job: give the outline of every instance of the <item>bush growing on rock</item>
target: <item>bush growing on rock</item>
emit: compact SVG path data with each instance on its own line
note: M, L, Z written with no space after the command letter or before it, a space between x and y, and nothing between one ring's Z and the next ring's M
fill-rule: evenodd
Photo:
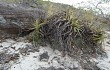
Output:
M87 21L83 22L84 21L79 20L79 18L74 16L75 14L69 11L63 11L63 12L56 14L50 17L45 20L47 22L43 23L43 25L39 23L41 25L39 29L39 25L36 25L37 27L39 38L42 42L42 43L45 42L51 45L52 48L62 50L65 54L66 52L70 55L75 55L73 54L71 53L77 51L74 49L79 49L84 53L89 53L89 54L93 53L97 53L101 54L103 51L101 46L101 42L103 38L103 31L100 29L95 29L95 27L90 27L90 25ZM37 38L36 35L35 37Z

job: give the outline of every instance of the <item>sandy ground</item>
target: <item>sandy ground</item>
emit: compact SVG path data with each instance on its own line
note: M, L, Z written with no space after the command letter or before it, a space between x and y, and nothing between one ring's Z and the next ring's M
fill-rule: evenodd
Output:
M53 66L57 68L59 68L60 67L66 69L64 70L68 70L69 66L71 68L78 68L78 62L73 59L72 58L68 56L62 57L61 52L57 50L53 50L50 48L46 46L47 47L45 47L40 46L39 48L39 52L37 49L37 52L34 48L33 50L31 43L26 42L22 41L23 42L17 42L10 39L9 39L4 42L0 43L1 47L0 46L0 51L1 53L6 52L3 54L11 54L9 55L14 54L18 54L18 56L19 54L18 59L13 58L13 60L11 59L7 59L3 61L5 61L9 60L8 66L8 70L35 70L39 68L44 67L49 68L47 67ZM46 52L48 53L48 57L50 58L46 58L45 60L45 58L42 60L40 60L40 56L43 52L44 53ZM4 67L6 65L5 63ZM15 57L17 56L12 56Z
M0 44L0 70L37 70L42 67L48 68L49 67L54 66L56 68L63 68L65 70L70 70L70 68L73 68L77 70L83 70L78 62L74 59L66 55L67 56L63 57L62 56L60 51L51 49L49 46L42 47L42 46L39 47L39 51L38 49L33 47L31 43L27 43L29 42L23 40L19 41L14 41L10 39L7 39L7 40L1 43ZM96 59L97 58L92 58L93 61L97 62L97 66L102 70L110 70L110 40L108 35L108 38L105 40L103 46L104 44L105 52L107 53L107 57L100 57ZM42 57L42 58L41 60L41 56L43 53L47 53L44 55L42 55L46 57ZM106 32L108 33L109 36L110 34L110 32Z

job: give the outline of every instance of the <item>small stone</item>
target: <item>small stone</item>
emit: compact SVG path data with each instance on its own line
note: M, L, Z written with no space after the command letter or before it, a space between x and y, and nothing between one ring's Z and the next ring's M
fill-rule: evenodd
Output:
M107 44L110 44L110 42L107 42Z
M48 52L44 52L44 53L40 55L40 60L39 58L40 61L45 60L43 61L48 61L49 57Z
M37 58L37 56L33 56L33 58Z
M1 44L0 47L3 47Z
M12 55L17 58L20 57L18 53L16 53L14 54Z

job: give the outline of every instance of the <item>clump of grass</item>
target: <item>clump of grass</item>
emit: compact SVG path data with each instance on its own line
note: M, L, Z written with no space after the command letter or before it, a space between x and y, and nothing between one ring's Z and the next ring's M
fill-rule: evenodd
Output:
M40 30L43 25L46 24L46 20L45 20L41 18L40 18L34 22L34 25L35 31L34 31L32 40L36 42L38 42L40 39Z
M46 20L42 18L38 18L40 19L36 19L33 24L33 29L36 29L26 37L28 41L29 39L29 42L32 42L33 46L33 47L37 47L39 45L37 44L44 45L46 44L42 42L41 31L40 31L42 27L42 26L46 24Z

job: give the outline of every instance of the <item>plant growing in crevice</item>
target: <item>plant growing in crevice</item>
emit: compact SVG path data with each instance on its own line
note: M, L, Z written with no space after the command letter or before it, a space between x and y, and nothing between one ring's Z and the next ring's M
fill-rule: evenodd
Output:
M46 25L46 20L45 20L41 18L40 18L34 22L34 26L35 30L33 34L33 39L32 37L33 41L38 42L40 39L40 29L45 23Z

